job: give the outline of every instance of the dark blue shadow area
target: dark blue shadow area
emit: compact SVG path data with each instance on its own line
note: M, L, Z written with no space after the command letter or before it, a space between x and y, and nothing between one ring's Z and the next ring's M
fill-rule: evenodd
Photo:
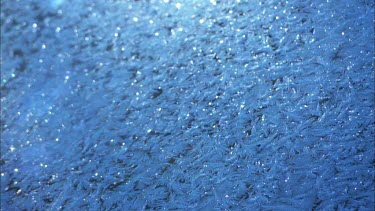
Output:
M204 0L111 0L83 1L63 0L45 1L16 0L1 2L1 210L266 210L374 210L374 2L362 0L354 1L310 1Z

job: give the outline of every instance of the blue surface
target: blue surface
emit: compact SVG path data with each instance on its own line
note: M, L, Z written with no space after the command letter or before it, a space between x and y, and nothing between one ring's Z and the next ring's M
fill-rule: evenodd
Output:
M1 210L196 210L374 210L374 1L300 1L210 0L171 1L153 0L128 1L122 0L75 1L71 0L40 1L1 1Z

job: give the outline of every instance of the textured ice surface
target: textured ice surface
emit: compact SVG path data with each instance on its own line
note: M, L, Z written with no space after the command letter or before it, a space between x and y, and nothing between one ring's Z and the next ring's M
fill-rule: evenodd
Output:
M2 210L106 210L110 209L133 210L151 209L184 210L331 210L335 209L372 210L374 206L374 1L307 1L203 0L75 1L71 0L35 1L1 1L1 206Z

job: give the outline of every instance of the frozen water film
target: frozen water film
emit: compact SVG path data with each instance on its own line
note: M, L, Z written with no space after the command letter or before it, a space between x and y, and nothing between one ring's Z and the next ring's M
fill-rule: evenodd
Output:
M26 0L3 0L1 6L1 210L298 210L374 210L374 2L365 0L270 1L250 0L53 0L46 1Z

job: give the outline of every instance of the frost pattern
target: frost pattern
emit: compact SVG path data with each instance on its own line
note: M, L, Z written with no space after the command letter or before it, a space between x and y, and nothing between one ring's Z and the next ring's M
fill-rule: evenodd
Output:
M203 0L180 1L140 0L50 1L50 5L41 1L1 1L1 206L2 210L157 210L161 209L172 210L370 210L374 208L374 5L372 1L307 1Z

